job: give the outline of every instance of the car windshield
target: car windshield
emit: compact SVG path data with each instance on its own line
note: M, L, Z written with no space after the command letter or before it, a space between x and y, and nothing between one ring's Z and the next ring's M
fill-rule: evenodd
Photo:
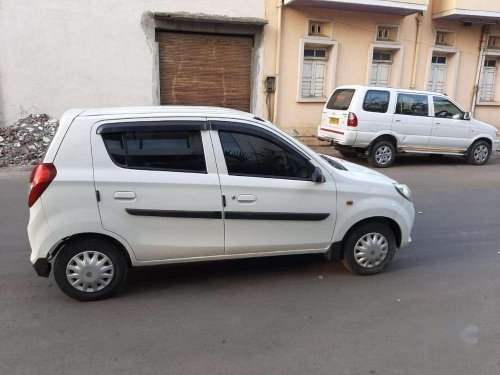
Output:
M337 89L332 95L329 100L327 104L326 108L332 110L347 110L349 107L353 96L355 91L354 89Z

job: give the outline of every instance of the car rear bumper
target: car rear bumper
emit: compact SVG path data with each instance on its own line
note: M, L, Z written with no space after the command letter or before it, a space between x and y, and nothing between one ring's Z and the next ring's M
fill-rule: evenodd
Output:
M338 127L326 125L319 125L317 129L317 133L318 139L332 142L336 144L351 146L355 144L357 133L357 131L347 130Z

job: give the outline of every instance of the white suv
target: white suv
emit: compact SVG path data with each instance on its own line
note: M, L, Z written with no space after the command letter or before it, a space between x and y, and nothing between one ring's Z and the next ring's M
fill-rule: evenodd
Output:
M415 153L461 155L471 164L482 165L488 161L492 152L498 149L499 145L496 128L475 119L451 99L439 93L368 86L342 86L335 90L324 107L321 123L318 127L318 138L330 141L345 156L353 156L357 154L366 154L371 164L376 167L389 167L393 162L397 153Z
M70 110L62 117L59 128L41 164L34 168L30 181L28 234L32 250L31 260L38 275L48 277L53 259L55 281L65 293L80 300L92 300L108 297L124 282L128 267L185 262L310 253L324 253L328 259L342 259L349 270L362 275L378 273L389 263L397 248L409 243L415 213L409 188L369 169L317 154L271 124L250 114L233 110L205 107L172 107Z

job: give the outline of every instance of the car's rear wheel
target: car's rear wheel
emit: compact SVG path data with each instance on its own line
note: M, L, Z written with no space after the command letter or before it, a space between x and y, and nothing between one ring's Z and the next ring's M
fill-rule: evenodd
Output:
M72 240L61 250L56 259L54 266L54 274L57 284L64 293L73 298L83 301L92 301L107 298L116 292L124 281L127 273L127 262L121 251L112 243L99 239L89 239Z
M385 168L390 166L394 162L396 154L396 150L394 146L391 142L385 140L381 140L374 144L368 157L369 163L375 167L380 168Z
M471 147L468 155L467 160L469 164L478 165L482 165L486 164L489 159L491 155L491 147L489 143L485 141L481 140L475 142Z
M379 273L387 266L394 256L397 246L394 234L389 226L383 223L375 222L360 225L353 230L346 239L344 243L344 252L343 263L349 270L359 275L371 275Z

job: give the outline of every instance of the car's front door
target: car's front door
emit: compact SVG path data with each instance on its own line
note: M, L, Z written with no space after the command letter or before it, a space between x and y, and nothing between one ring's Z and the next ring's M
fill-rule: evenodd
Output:
M336 219L336 190L333 177L324 169L325 182L319 183L311 181L312 168L319 165L275 131L256 124L224 120L226 121L211 121L213 143L219 171L222 193L225 199L224 215L225 219L225 254L258 253L262 252L283 251L324 250L330 245Z
M462 152L467 149L469 142L471 125L470 121L464 119L465 111L462 110L449 100L440 96L433 96L433 106L434 112L433 127L429 144L430 151L434 150L436 152L442 151L445 152Z
M179 120L106 123L96 123L92 130L92 149L95 184L99 199L98 206L104 228L121 236L130 244L137 259L141 261L150 261L201 256L221 255L224 251L224 226L222 218L222 204L219 180L210 136L203 119L189 121Z
M428 145L430 138L432 127L432 119L429 115L428 95L408 93L398 93L395 112L392 124L392 130L397 134L398 140L398 146L404 150L420 150Z

